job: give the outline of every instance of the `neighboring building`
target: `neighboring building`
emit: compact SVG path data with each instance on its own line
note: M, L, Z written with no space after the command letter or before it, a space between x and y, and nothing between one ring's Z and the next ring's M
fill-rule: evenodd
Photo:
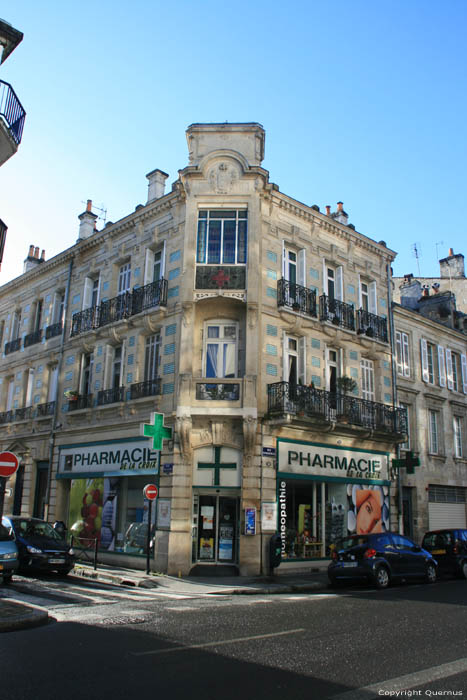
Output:
M401 445L401 457L409 450L419 457L421 465L408 475L405 469L401 469L401 479L404 521L404 532L420 542L425 530L442 527L467 527L467 362L466 357L467 315L456 310L456 297L448 291L443 293L436 288L431 295L428 287L422 288L419 281L407 275L405 284L400 286L401 304L394 304L397 384L399 405L407 409L409 429L407 441Z
M268 544L273 531L281 532L284 560L279 571L310 567L310 561L328 558L335 539L343 533L397 527L389 462L396 445L406 439L405 411L395 407L388 319L393 251L354 230L341 204L325 214L280 192L262 167L265 133L260 124L192 124L187 131L189 161L168 193L163 193L167 174L157 169L148 174L148 200L129 215L97 232L91 201L81 216L77 244L47 262L34 247L28 254L25 274L0 288L0 323L4 348L0 381L0 449L11 449L21 455L23 468L6 508L66 520L80 538L98 538L103 559L143 568L145 508L141 489L151 480L159 486L154 568L174 574L212 565L235 567L244 575L268 571ZM140 429L154 411L163 413L174 438L164 443L160 461Z

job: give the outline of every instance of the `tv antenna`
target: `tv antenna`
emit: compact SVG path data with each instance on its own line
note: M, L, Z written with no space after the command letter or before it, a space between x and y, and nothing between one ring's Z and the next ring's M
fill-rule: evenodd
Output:
M438 247L440 245L444 245L444 241L440 241L435 243L436 249L437 262L439 260Z
M417 261L418 272L418 276L421 277L420 266L421 248L421 244L417 242L412 245L413 256L414 255Z
M102 215L98 215L97 218L102 221L103 221L104 226L105 226L107 218L107 209L103 203L100 208L99 207L93 204L92 207L93 210L97 210ZM82 200L83 205L88 203Z

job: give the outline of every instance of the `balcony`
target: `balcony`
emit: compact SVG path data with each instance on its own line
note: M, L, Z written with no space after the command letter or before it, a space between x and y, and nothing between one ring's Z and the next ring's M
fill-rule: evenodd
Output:
M287 382L280 382L268 385L268 412L271 417L276 416L291 415L330 423L347 424L377 431L405 436L407 432L407 414L405 409L397 408L347 395L330 392L306 386L291 384Z
M73 315L70 337L72 337L84 332L102 327L111 323L125 319L157 306L167 306L167 280L162 279L158 281L137 289L132 292L127 292L104 302L97 306L91 307Z
M212 380L208 382L196 382L196 400L222 401L238 401L240 397L240 384L226 380L216 381Z
M353 305L345 303L339 300L330 298L326 295L321 295L319 300L320 312L320 320L330 322L334 325L348 330L355 331L355 315Z
M22 106L11 85L0 79L0 165L7 161L11 156L15 154L21 141L26 113Z
M63 329L63 325L61 321L59 322L54 324L50 326L46 327L45 333L45 337L47 341L51 338L61 335Z
M14 418L14 420L29 420L33 418L34 412L34 408L31 406L26 406L28 407L24 407L15 409Z
M36 417L44 417L53 416L55 409L55 401L37 405L36 410Z
M91 408L93 404L93 394L88 394L86 395L78 395L74 398L68 401L68 412L84 409Z
M102 406L110 404L124 401L125 395L125 390L123 386L113 388L99 391L98 390L97 397L97 405Z
M24 338L24 348L26 348L38 343L40 343L42 339L42 331L43 330L39 329L30 334L26 335Z
M161 394L161 382L159 377L142 382L133 384L130 387L130 399L132 400Z
M373 314L363 309L357 310L357 334L364 334L369 337L388 344L387 319Z
M19 350L21 346L21 338L19 337L14 340L7 342L4 347L4 351L5 355L7 355L11 353Z
M4 412L0 413L0 425L3 425L14 421L14 410L9 410Z
M297 284L284 279L279 279L277 287L277 303L278 307L289 307L296 312L300 312L312 317L317 317L316 291L309 289Z

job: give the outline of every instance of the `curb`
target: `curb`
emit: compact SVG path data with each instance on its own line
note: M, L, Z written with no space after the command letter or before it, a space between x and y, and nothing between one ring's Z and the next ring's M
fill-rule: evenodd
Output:
M13 606L18 608L17 614L11 614L6 618L0 619L0 632L7 632L40 626L46 624L49 620L48 612L44 610L34 609L21 604L7 603L10 610Z

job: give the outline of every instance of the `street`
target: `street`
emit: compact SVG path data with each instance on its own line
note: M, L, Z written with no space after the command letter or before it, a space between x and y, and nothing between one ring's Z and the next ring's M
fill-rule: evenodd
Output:
M429 697L425 692L451 691L450 695L467 696L467 601L465 581L444 579L433 585L418 584L395 586L381 592L363 586L314 594L241 596L187 596L162 594L156 590L130 589L70 577L66 580L50 577L42 579L16 578L11 587L0 587L1 596L46 607L54 620L45 626L1 635L1 700L53 700L57 699L130 698L141 692L168 698L271 698L359 700L391 696L396 690L411 689L412 697Z

